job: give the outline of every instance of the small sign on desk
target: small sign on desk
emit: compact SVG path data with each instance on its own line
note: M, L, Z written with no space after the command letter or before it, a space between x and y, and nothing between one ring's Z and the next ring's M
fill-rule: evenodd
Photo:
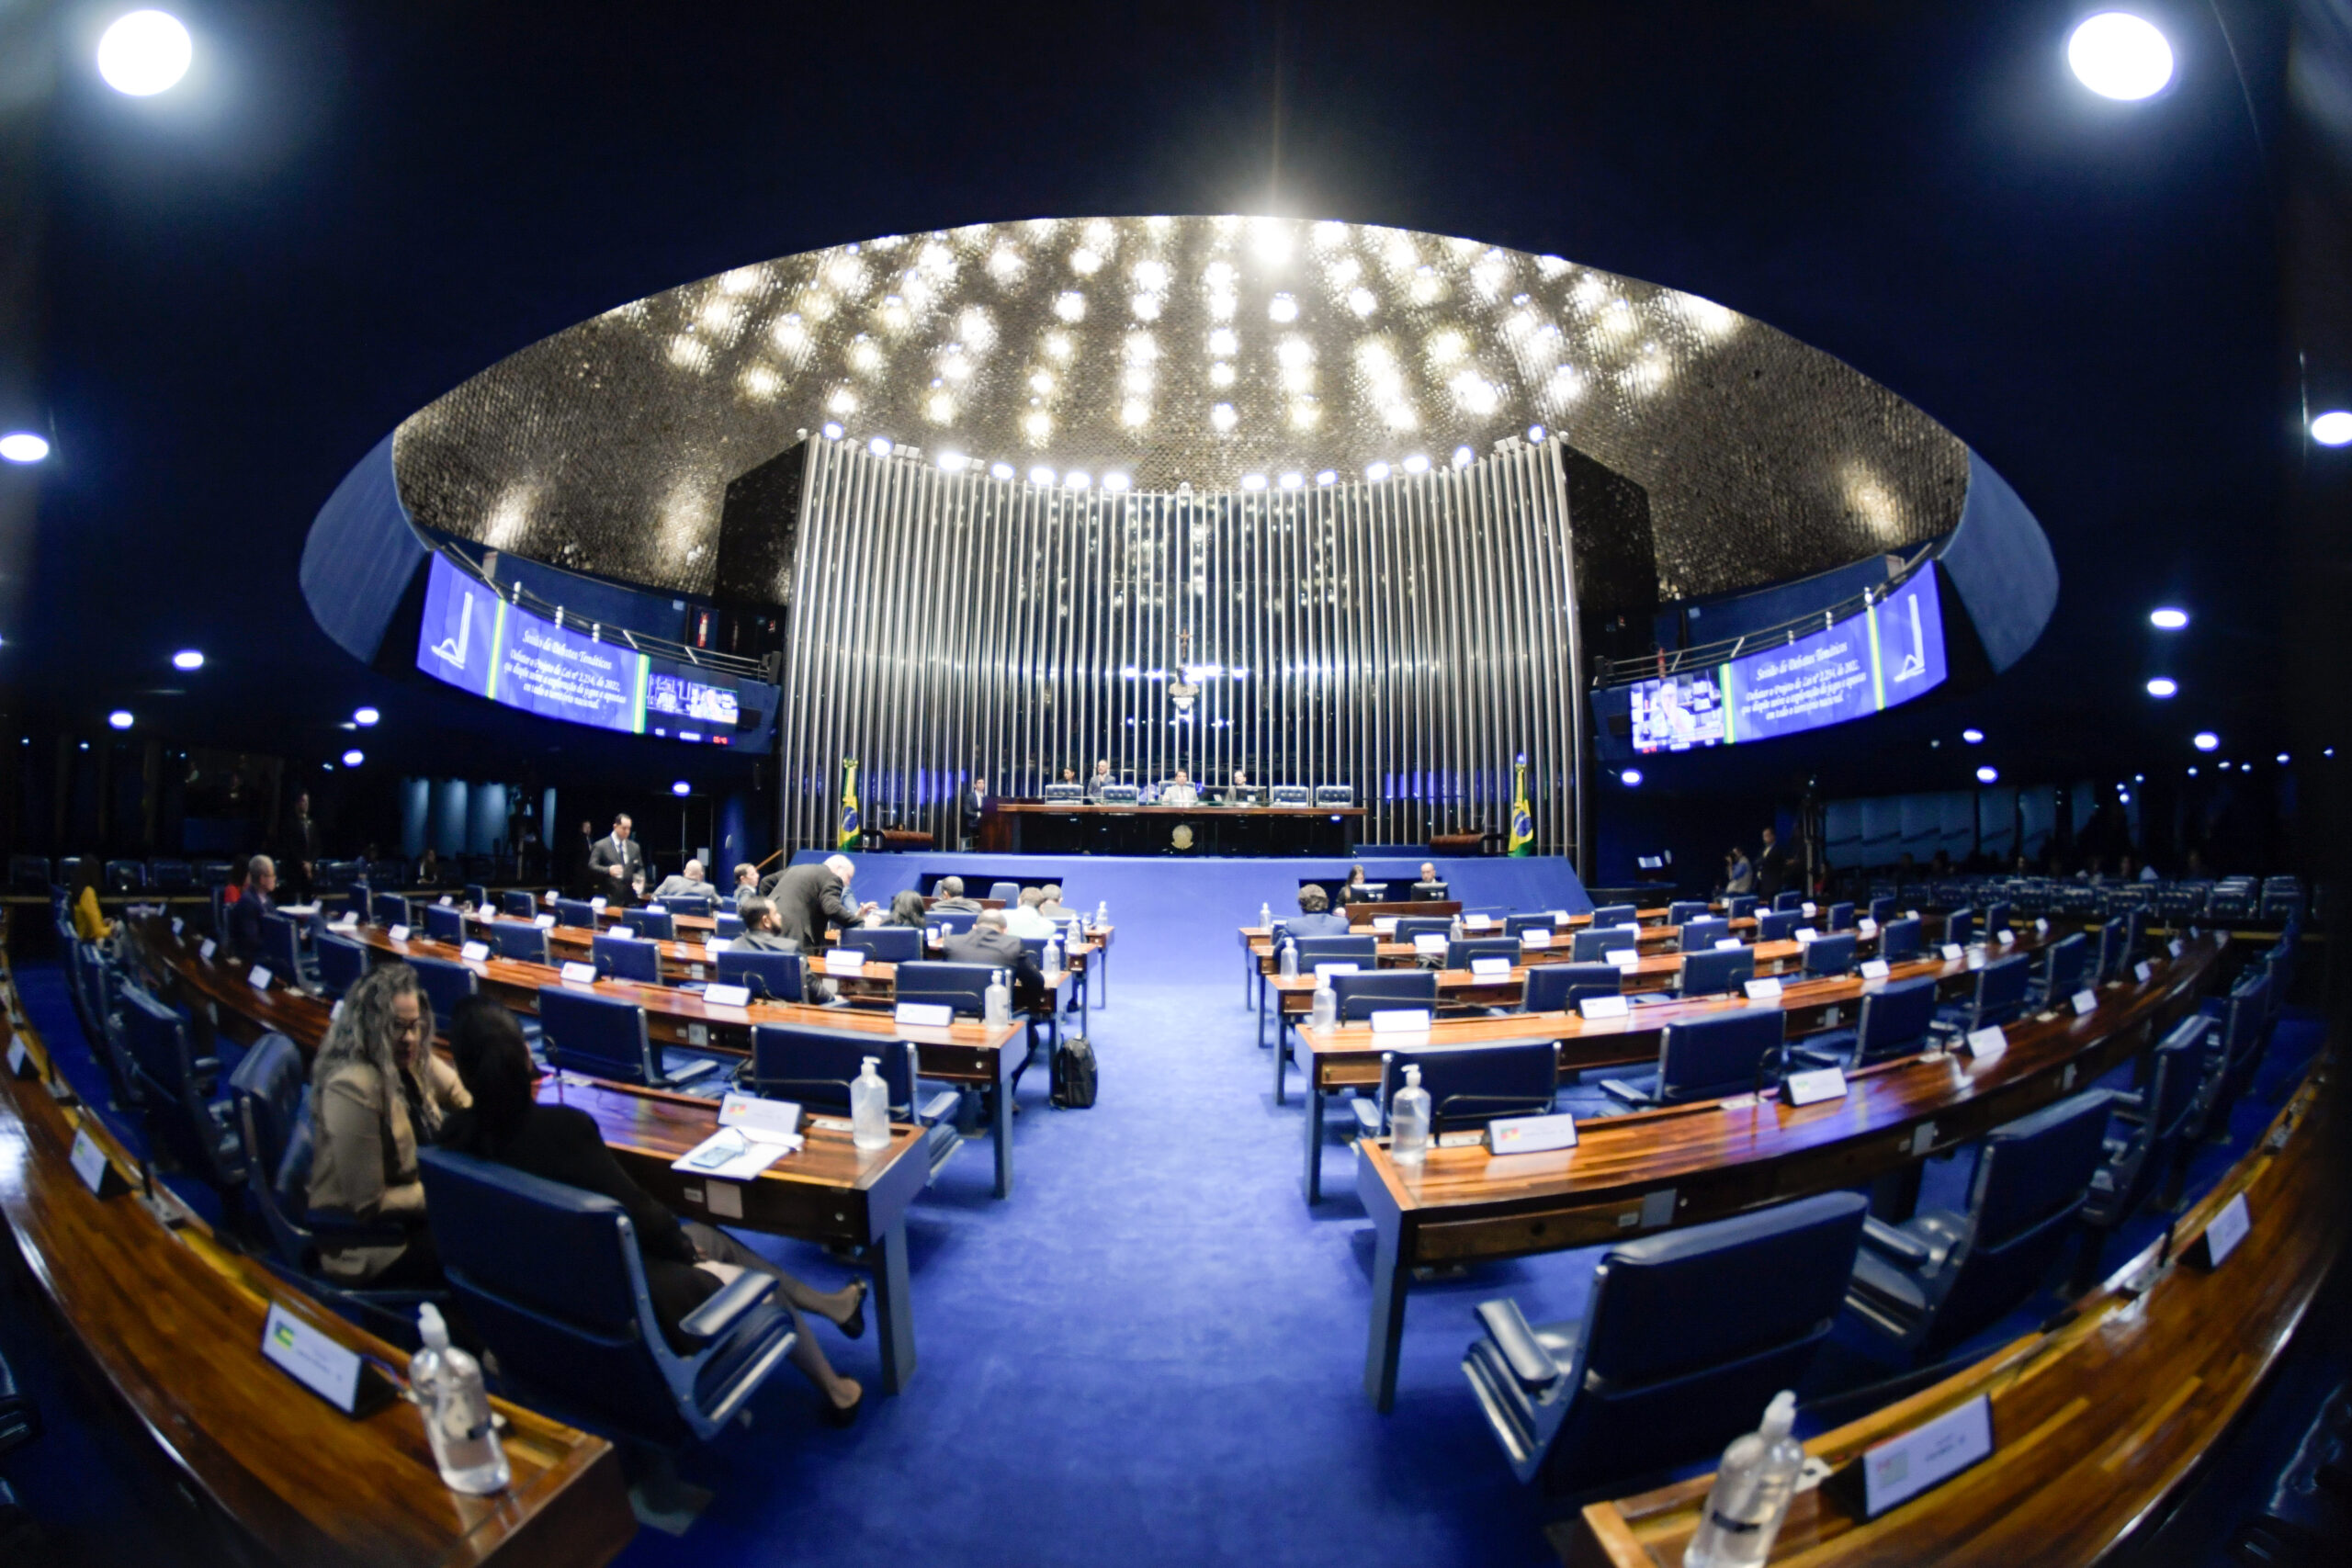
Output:
M129 1190L129 1185L85 1127L78 1130L69 1156L70 1162L77 1176L96 1197L105 1200Z
M1432 1010L1425 1008L1389 1008L1374 1011L1369 1017L1374 1034L1427 1032L1432 1023Z
M1872 1518L1931 1489L1989 1457L1994 1450L1988 1395L1980 1394L1964 1404L1865 1451L1856 1462L1824 1483L1866 1518Z
M566 983L587 985L594 984L599 976L593 963L575 961L567 961L561 966L561 977Z
M267 991L274 976L269 969L264 965L255 963L248 971L247 976L249 984L257 990Z
M1744 945L1741 940L1736 937L1718 938L1713 943L1714 950L1721 951L1737 949Z
M533 924L540 930L552 930L557 924L557 918L552 913L541 913L534 917Z
M1578 1004L1581 1016L1587 1020L1620 1019L1629 1015L1629 999L1621 995L1612 997L1586 997Z
M361 1356L287 1312L281 1304L272 1302L266 1318L262 1351L265 1357L315 1394L348 1416L362 1416L390 1402L397 1393L389 1382L367 1364Z
M485 962L491 957L491 951L487 942L477 940L465 942L461 948L461 957L467 961L477 962Z
M743 1008L749 1006L750 993L748 986L711 984L704 990L704 999L707 1005L734 1008Z
M1547 1114L1498 1119L1488 1123L1484 1139L1492 1155L1550 1152L1575 1146L1577 1138L1573 1113L1555 1112Z
M2006 1032L1999 1026L1986 1026L1969 1032L1965 1038L1965 1043L1973 1057L1981 1062L1990 1060L2001 1055L2007 1048Z
M1523 947L1532 948L1547 948L1552 945L1552 930L1542 927L1533 927L1523 930L1521 933L1521 941Z
M1745 993L1751 1001L1777 1001L1783 994L1783 983L1777 976L1748 979L1744 984Z
M217 944L211 938L205 938L199 947L199 954L202 960L209 963L212 960L217 951Z
M2074 994L2071 999L2071 1007L2077 1017L2085 1017L2096 1010L2098 1005L2098 999L2095 989L2086 987Z
M1859 921L1856 929L1859 935L1865 939L1877 937L1879 931L1878 923L1872 919L1865 917Z
M1604 953L1604 961L1622 970L1637 968L1639 964L1639 954L1636 948L1608 949Z
M19 1078L28 1078L37 1077L38 1073L31 1061L28 1051L21 1039L12 1039L7 1053L7 1066L11 1076Z
M2153 964L2144 959L2135 964L2133 972L2137 982L2144 985L2153 977Z
M389 936L393 942L405 942L411 939L412 928L403 924L395 924L389 929Z
M2176 938L2170 941L2168 944L2168 950L2170 956L2177 959L2182 954L2185 945L2181 939Z
M1792 1106L1800 1107L1843 1098L1849 1089L1840 1067L1830 1066L1792 1073L1783 1081L1783 1100Z
M1314 976L1319 979L1337 975L1351 975L1361 972L1359 964L1350 961L1326 961L1314 964Z
M1965 950L1958 943L1947 942L1942 944L1940 950L1941 955L1946 962L1959 961L1964 957Z
M1860 973L1864 979L1883 979L1887 977L1891 972L1889 962L1883 959L1871 959L1863 961L1860 966Z
M1500 956L1487 957L1476 957L1471 960L1470 970L1475 977L1496 979L1508 976L1513 965L1510 958Z
M2188 1250L2186 1260L2199 1269L2217 1269L2250 1231L2250 1215L2245 1193L2240 1191L2218 1212Z
M902 1026L935 1028L952 1027L954 1009L950 1003L897 1002L894 1011L894 1022Z
M862 949L829 949L824 955L824 969L827 974L855 975L862 973L865 966L865 954Z

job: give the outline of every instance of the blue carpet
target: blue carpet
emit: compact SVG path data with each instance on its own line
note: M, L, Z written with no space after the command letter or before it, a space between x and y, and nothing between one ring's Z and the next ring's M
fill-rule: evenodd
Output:
M901 1397L881 1395L875 1343L816 1330L839 1367L870 1385L864 1418L846 1434L820 1425L814 1392L786 1368L752 1403L756 1423L684 1456L683 1472L718 1497L683 1540L643 1531L621 1562L722 1568L776 1561L865 1565L900 1552L925 1562L1056 1564L1197 1562L1250 1555L1285 1563L1550 1562L1541 1527L1566 1510L1514 1484L1458 1370L1476 1301L1510 1293L1537 1323L1581 1313L1596 1251L1487 1266L1460 1280L1416 1287L1408 1310L1396 1413L1376 1416L1361 1394L1371 1247L1346 1150L1326 1151L1326 1202L1310 1213L1299 1192L1300 1109L1271 1104L1268 1055L1252 1045L1256 1016L1243 1005L1232 926L1295 882L1310 863L1085 863L1068 873L1072 902L1107 900L1121 929L1110 1007L1092 1019L1102 1087L1092 1111L1050 1111L1040 1073L1024 1086L1012 1199L991 1201L986 1145L968 1145L915 1206L909 1224L920 1371ZM2283 1026L2264 1080L2235 1118L2241 1150L2317 1043L2317 1025L2298 1018ZM62 1045L79 1037L55 968L28 964L18 974L39 1028ZM1886 1375L1859 1350L1827 1357L1804 1391L1808 1400ZM752 1235L761 1250L824 1288L847 1276L816 1248ZM1993 1344L2047 1314L2036 1302L1979 1338ZM872 860L856 890L876 897L888 864L922 856ZM1958 1160L1930 1175L1930 1201L1966 1178ZM2201 1152L2196 1181L2209 1183L2235 1151ZM100 1506L85 1477L59 1502L76 1510ZM1520 862L1511 873L1555 876L1542 862ZM2143 1219L2109 1258L2154 1230Z

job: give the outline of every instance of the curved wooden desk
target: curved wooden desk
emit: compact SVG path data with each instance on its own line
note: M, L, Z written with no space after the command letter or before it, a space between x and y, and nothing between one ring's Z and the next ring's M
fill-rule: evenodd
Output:
M88 1108L63 1103L40 1081L10 1079L0 1092L0 1210L39 1288L100 1379L153 1439L176 1474L272 1560L290 1564L570 1564L607 1562L636 1531L616 1454L606 1442L500 1400L513 1485L493 1498L458 1495L441 1483L415 1405L398 1401L363 1419L348 1419L260 1357L264 1320L273 1302L347 1348L401 1370L406 1355L348 1324L216 1240L197 1215L173 1201L170 1227L133 1195L97 1200L68 1163L76 1134L86 1132L135 1189L139 1168ZM0 969L13 1034L48 1076L48 1053L21 1017L11 979Z
M1856 1071L1844 1099L1794 1109L1770 1094L1687 1104L1583 1123L1573 1149L1491 1158L1482 1147L1431 1149L1420 1167L1397 1167L1383 1139L1358 1142L1357 1187L1377 1236L1364 1390L1380 1411L1392 1406L1407 1292L1414 1268L1585 1247L1670 1225L1699 1224L1815 1193L1859 1186L2050 1104L2132 1057L2166 1022L2195 1007L2213 978L2223 943L2208 934L2153 965L2150 980L2110 983L2089 1015L2038 1014L2007 1027L2007 1049L1989 1062L1939 1052Z

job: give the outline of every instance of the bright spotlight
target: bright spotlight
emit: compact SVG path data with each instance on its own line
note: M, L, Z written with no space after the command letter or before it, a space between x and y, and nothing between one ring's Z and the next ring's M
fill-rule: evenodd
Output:
M1453 466L1458 468L1469 466L1475 459L1475 454L1467 445L1457 447L1453 455L1452 460Z
M128 710L115 710L108 715L108 723L114 729L126 730L132 727L134 720L133 715Z
M1091 482L1090 475L1086 471L1074 469L1068 472L1063 479L1064 486L1074 491L1081 491L1087 489Z
M347 750L342 755L341 761L345 768L357 768L365 762L365 754L356 749Z
M1643 781L1643 774L1638 769L1627 768L1621 773L1620 777L1623 784L1629 787L1639 786Z
M2286 752L2278 753L2275 760L2278 765L2285 766L2290 764L2290 754Z
M1338 476L1334 470L1326 469L1318 472L1316 476L1315 483L1319 487L1329 486L1337 482Z
M1390 465L1384 461L1377 461L1367 466L1365 475L1368 481L1376 482L1384 481L1390 477L1391 469Z
M671 787L673 795L683 797L690 795L692 786L688 781L680 780L673 783Z
M2167 699L2177 694L2178 689L2177 681L2169 677L2159 676L2150 679L2146 683L2146 692L2154 698Z
M1246 491L1262 491L1266 488L1267 480L1263 474L1253 473L1243 476L1240 486Z
M43 461L52 449L47 439L34 432L16 431L0 436L0 459L17 464L30 464Z
M175 17L158 10L139 10L124 16L110 26L102 36L96 52L97 69L107 84L127 96L148 96L165 91L183 78L192 60L192 43L187 29Z
M2183 629L2189 624L2189 616L2186 611L2174 606L2161 606L2151 611L2149 617L2151 625L2158 629L2172 631Z
M1298 490L1303 488L1305 481L1303 474L1296 472L1287 472L1281 475L1279 480L1280 487L1284 490Z
M201 669L206 661L202 651L190 649L175 652L172 659L173 666L182 671L191 671Z
M1417 475L1426 472L1430 467L1430 460L1426 456L1416 454L1406 458L1403 467L1408 473Z
M1545 439L1546 432L1543 425L1535 424L1529 427L1526 439L1532 444L1540 444Z
M2352 443L2352 411L2332 410L2319 414L2312 419L2309 427L2312 439L2323 446L2339 447Z
M886 457L889 457L895 449L893 440L885 436L876 436L868 441L868 449L874 456Z
M1996 783L1999 775L1996 768L1986 764L1976 769L1975 777L1980 784L1988 785Z
M2220 742L2217 735L2210 731L2203 731L2195 735L2192 742L2196 749L2201 751L2210 752L2216 750Z
M840 440L844 434L843 427L836 422L828 422L820 427L820 433L827 440Z
M1039 466L1032 468L1029 473L1029 481L1035 486L1049 488L1055 484L1057 479L1056 472L1048 467Z
M1971 745L1981 744L1984 739L1984 733L1980 729L1971 728L1963 730L1962 737L1964 742Z
M1012 465L1001 462L992 464L989 469L990 477L1001 481L1012 480L1015 476L1015 471Z
M2126 12L2107 12L2090 17L2075 28L2067 43L2068 63L2086 86L2103 96L2126 102L2144 99L2163 89L2173 77L2174 55L2164 35L2147 20Z
M353 717L356 724L363 727L372 727L380 721L380 711L371 706L362 706L355 711Z
M1106 491L1124 492L1129 489L1132 482L1129 476L1122 472L1112 472L1104 475L1101 484Z
M968 461L962 454L952 452L942 452L937 460L939 468L944 471L951 474L961 473L968 465Z

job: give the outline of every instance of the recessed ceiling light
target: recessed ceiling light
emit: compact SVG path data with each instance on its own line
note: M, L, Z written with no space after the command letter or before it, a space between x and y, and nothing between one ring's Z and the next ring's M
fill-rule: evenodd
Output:
M128 710L115 710L108 715L108 723L115 729L125 730L132 727L134 720L133 715Z
M356 724L363 727L373 726L379 722L380 716L379 710L371 706L362 706L355 711L353 717Z
M1622 783L1629 787L1641 785L1644 776L1638 769L1627 768L1620 773Z
M828 422L820 427L820 433L827 440L840 440L844 433L843 427L837 422Z
M673 783L671 788L673 795L684 797L691 795L691 784L687 781L681 780Z
M101 77L112 87L127 96L146 96L165 91L183 78L192 60L192 42L185 26L168 13L151 9L131 12L114 22L100 38L96 61Z
M2163 606L2152 610L2149 616L2150 624L2159 629L2173 631L2185 628L2189 623L2189 616L2185 610L2172 606Z
M2164 89L2174 74L2174 54L2161 30L2141 17L2120 11L2097 14L2081 22L2069 37L2066 52L2070 67L2086 86L2103 96L2122 101L2143 100Z
M2332 410L2321 413L2312 419L2309 428L2313 440L2324 446L2336 448L2352 443L2352 411Z
M51 449L47 438L32 432L16 431L0 436L0 458L16 464L28 464L40 462L48 457Z
M2167 699L2177 694L2178 689L2177 681L2169 677L2159 676L2150 679L2146 683L2146 691L2154 698Z
M192 671L203 668L206 656L199 650L190 649L177 651L173 655L172 663L176 669Z
M365 757L363 752L356 749L347 750L342 756L342 763L347 768L356 768L364 764Z
M1985 734L1980 729L1972 728L1962 730L1962 739L1967 743L1973 745L1983 743Z
M2194 735L2192 742L2196 749L2201 751L2211 752L2218 748L2219 739L2215 732L2204 731Z
M1976 769L1975 775L1978 782L1983 784L1991 784L1996 783L1999 775L1996 768L1990 765L1984 765Z

